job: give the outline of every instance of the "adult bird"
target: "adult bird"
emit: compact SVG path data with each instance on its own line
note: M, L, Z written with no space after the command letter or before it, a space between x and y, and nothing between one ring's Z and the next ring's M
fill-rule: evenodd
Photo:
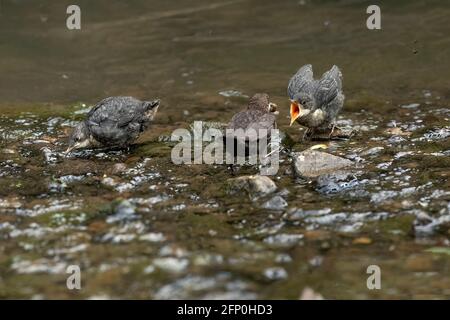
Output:
M336 118L343 106L344 100L344 95L342 91L342 74L339 68L334 65L329 71L325 72L319 80L314 80L312 66L308 64L300 68L294 76L289 81L287 92L291 103L290 106L291 125L296 122L307 128L304 137L312 137L316 134L328 133L328 138L331 138L334 132Z
M72 132L69 139L69 146L65 153L71 152L72 150L91 147L114 147L123 148L127 147L138 138L141 133L147 129L157 113L160 103L158 99L150 101L141 101L132 97L109 97L101 101L90 110L85 120L79 123Z

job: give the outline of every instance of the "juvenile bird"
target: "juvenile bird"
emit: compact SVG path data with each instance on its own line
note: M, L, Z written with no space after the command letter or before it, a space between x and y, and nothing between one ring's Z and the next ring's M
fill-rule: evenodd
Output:
M246 130L251 128L256 130L257 133L259 129L264 129L268 130L268 134L270 134L270 130L277 128L276 119L276 115L278 114L277 105L269 101L269 96L265 93L256 93L249 101L249 103L246 109L234 115L231 120L227 128L230 129L242 129Z
M323 133L327 133L329 139L333 135L336 118L344 103L344 95L342 91L342 74L339 68L334 65L329 71L325 72L320 80L314 80L312 66L309 64L300 68L294 76L290 79L287 92L291 103L290 106L291 125L295 122L307 127L304 137L311 137L317 134Z
M257 93L250 99L246 109L234 115L227 127L226 134L224 138L227 145L233 145L233 156L237 156L238 145L243 145L245 154L239 156L249 156L249 143L257 142L258 144L261 139L266 139L267 144L269 144L271 137L271 129L277 129L276 116L278 114L277 105L269 101L269 96L265 93ZM231 152L227 146L227 152Z
M154 118L158 110L160 102L158 99L151 101L141 101L132 97L108 97L100 102L89 111L86 119L78 124L73 131L69 139L69 146L65 153L68 153L75 149L103 146L108 147L117 147L122 148L128 146L139 137L140 134L148 128L150 123Z

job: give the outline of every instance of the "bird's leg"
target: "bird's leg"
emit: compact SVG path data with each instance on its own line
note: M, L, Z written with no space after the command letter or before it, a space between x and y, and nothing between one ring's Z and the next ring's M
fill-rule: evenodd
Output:
M313 130L309 128L306 128L306 129L303 136L302 140L305 141L310 137L313 135Z
M332 126L329 136L329 139L332 139L334 131L336 127L335 123L333 123Z

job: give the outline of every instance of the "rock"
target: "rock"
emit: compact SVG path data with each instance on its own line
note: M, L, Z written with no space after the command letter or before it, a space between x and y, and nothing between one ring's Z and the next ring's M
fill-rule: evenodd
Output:
M404 131L400 128L398 127L394 127L392 128L385 129L387 130L384 132L390 135L405 136L410 136L411 134L411 132Z
M289 276L288 275L285 269L280 267L274 267L272 268L268 268L265 270L264 271L264 276L269 279L272 280L280 280L285 279Z
M321 294L317 293L312 289L308 287L305 287L302 292L300 296L299 300L323 300L323 296Z
M183 271L187 268L189 264L189 260L184 258L166 257L162 258L157 258L153 261L153 265L162 270L172 273L179 273Z
M101 181L102 184L108 187L114 187L118 185L118 182L114 179L110 177L104 177Z
M413 230L416 237L426 236L430 236L435 234L439 234L448 235L450 228L450 214L440 216L436 218L432 218L424 213L422 214L416 215L416 219L413 224Z
M271 235L264 239L264 243L266 243L270 245L283 246L289 246L298 244L304 237L302 234L287 234L283 233L281 234Z
M244 176L227 180L228 188L229 193L235 194L243 190L247 192L249 196L253 198L263 196L274 192L278 189L276 185L268 176L252 175L250 176Z
M361 183L354 174L350 172L338 171L338 172L326 174L319 176L317 180L317 184L316 188L320 193L327 194L337 193L357 187Z
M418 103L413 103L406 105L402 105L401 107L405 109L415 109L419 107L421 105Z
M324 152L307 150L300 153L295 157L294 162L294 169L296 174L301 177L308 178L312 178L317 177L324 174L330 173L343 168L348 167L354 166L354 162L344 158L329 154Z
M262 205L262 208L272 210L282 210L289 205L288 204L282 197L277 195L278 196L275 196L266 202Z
M362 156L372 156L377 155L384 150L384 147L378 146L380 147L374 147L367 150L361 153Z
M114 210L114 214L108 217L107 216L106 222L109 223L113 223L121 221L128 221L136 219L136 217L135 213L136 207L127 200L123 200L116 206Z
M127 169L127 165L123 163L116 163L118 164L114 164L109 172L112 175L116 175L125 172Z

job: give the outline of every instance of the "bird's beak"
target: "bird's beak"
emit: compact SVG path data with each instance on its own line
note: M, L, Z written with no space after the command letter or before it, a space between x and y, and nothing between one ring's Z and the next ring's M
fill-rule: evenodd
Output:
M270 102L269 105L269 112L274 114L277 115L280 113L277 111L277 107L279 107L274 103Z
M299 117L301 113L302 106L298 102L291 100L290 108L290 112L291 120L290 125L292 125Z

